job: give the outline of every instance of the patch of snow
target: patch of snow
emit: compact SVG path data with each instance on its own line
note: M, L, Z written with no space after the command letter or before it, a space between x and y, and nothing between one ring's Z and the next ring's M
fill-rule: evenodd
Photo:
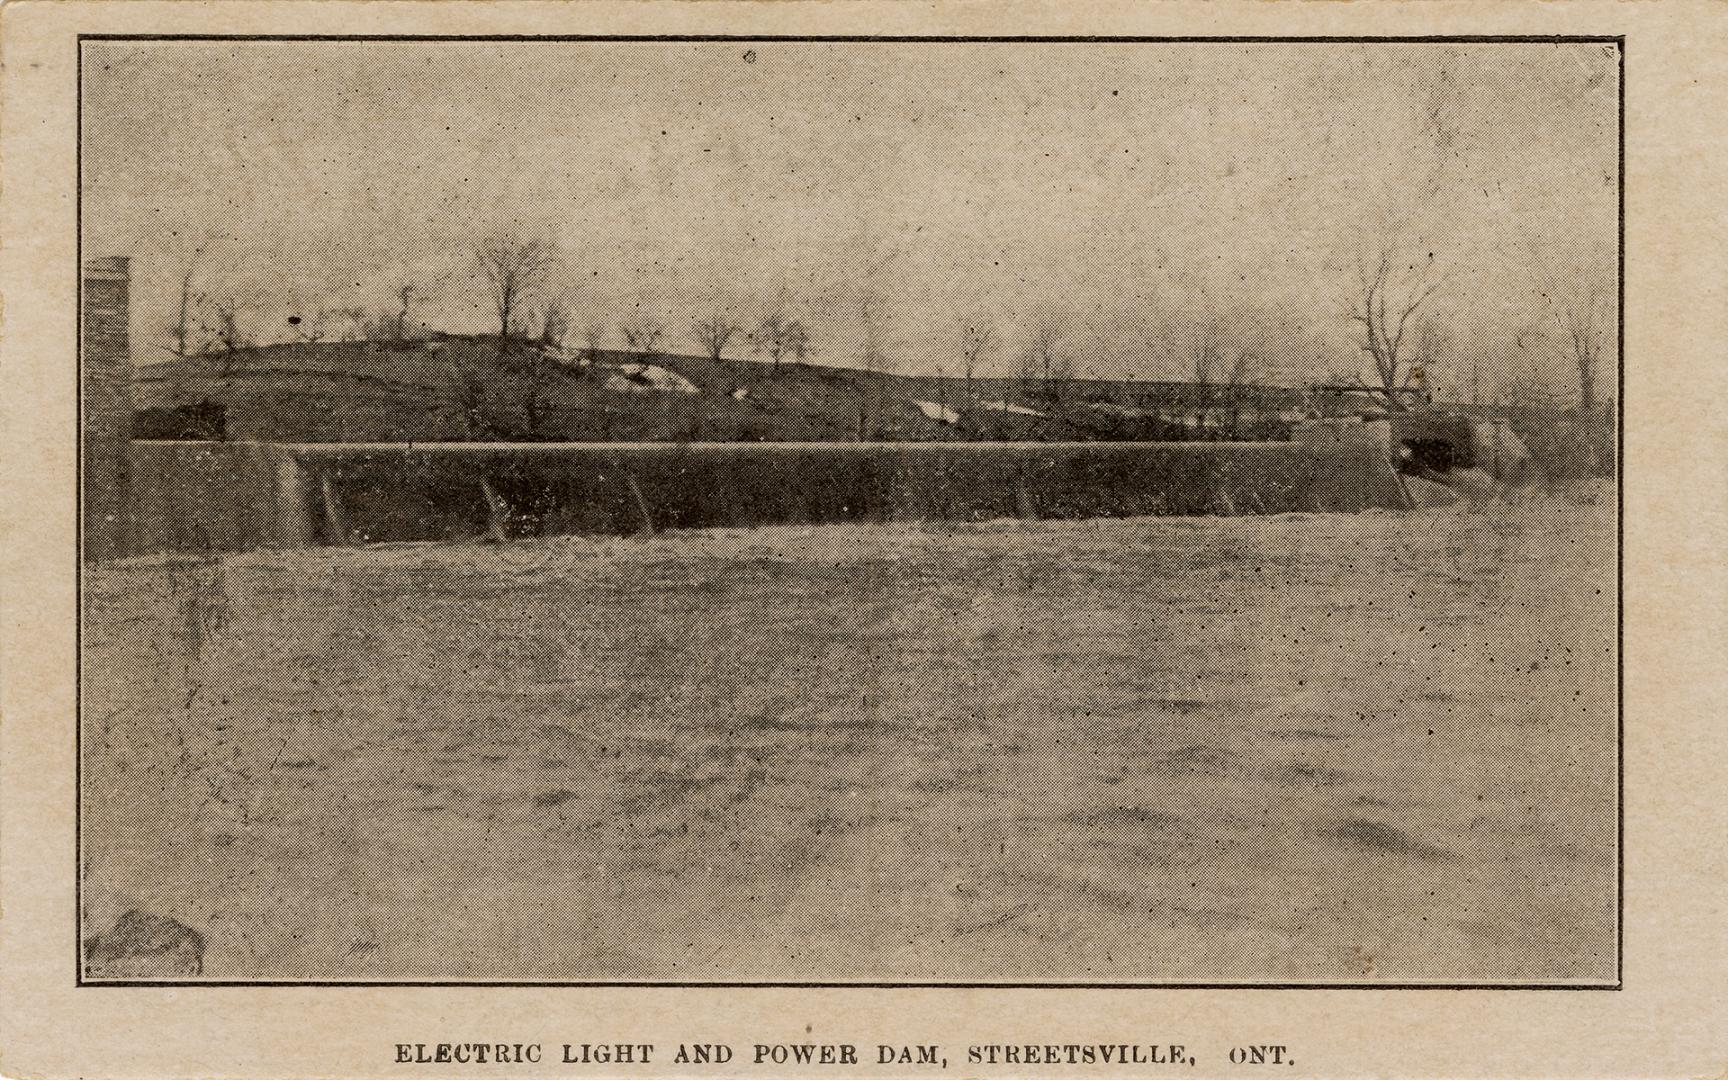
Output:
M730 395L733 399L742 401L748 398L750 394L747 388L740 387L732 391Z
M620 364L620 370L633 380L645 382L658 391L692 394L698 393L699 389L693 382L663 367L640 363Z
M947 407L937 403L919 400L914 400L913 404L929 419L952 425L959 423L960 417L958 413Z
M607 390L620 393L635 394L645 394L654 392L652 388L646 384L633 381L623 375L612 374L607 376L604 384Z
M1047 417L1047 414L1033 409L1000 401L983 402L979 407L986 411L1008 413L1043 418Z
M616 370L622 374L608 376L605 385L609 390L632 393L655 392L694 394L699 393L699 388L695 384L674 372L659 366L641 363L616 364Z

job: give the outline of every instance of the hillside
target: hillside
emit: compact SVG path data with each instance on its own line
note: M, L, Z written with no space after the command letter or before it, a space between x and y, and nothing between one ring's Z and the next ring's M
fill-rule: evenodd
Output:
M766 363L668 354L601 353L593 357L516 342L503 349L495 337L448 337L420 343L337 342L279 345L140 366L134 380L137 438L209 437L283 442L487 440L621 441L794 441L996 439L1017 441L1278 437L1301 406L1299 392L1264 388L1070 380L1047 386L1000 379L974 380L970 395L961 379L916 377L786 362L777 370Z

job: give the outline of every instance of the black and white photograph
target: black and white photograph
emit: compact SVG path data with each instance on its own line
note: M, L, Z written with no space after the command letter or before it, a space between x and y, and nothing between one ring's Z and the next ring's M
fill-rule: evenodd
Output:
M1614 38L354 37L87 34L78 44L79 504L76 961L81 984L1598 988L1621 985L1620 539L1622 42Z

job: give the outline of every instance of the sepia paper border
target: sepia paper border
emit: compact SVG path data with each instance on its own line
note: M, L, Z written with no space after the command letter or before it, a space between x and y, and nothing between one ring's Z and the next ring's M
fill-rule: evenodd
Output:
M1172 37L1081 35L1043 36L692 34L462 35L366 34L78 34L77 195L75 199L78 245L74 267L82 266L83 86L85 42L133 42L432 43L465 42L533 44L567 42L617 43L749 43L782 42L938 44L1062 45L1279 44L1386 45L1432 44L1445 45L1594 44L1615 46L1619 87L1615 134L1617 149L1616 316L1624 300L1625 58L1624 37L1576 35L1193 36ZM739 987L792 988L852 987L886 989L937 987L964 989L1322 989L1427 990L1488 989L1511 990L1620 990L1622 971L1623 893L1623 742L1622 597L1616 593L1616 891L1615 978L1611 981L1279 981L1275 980L1011 981L926 980L922 982L793 980L715 981L698 980L472 979L426 980L407 978L305 980L283 979L109 979L86 981L80 969L79 986L432 986ZM82 651L74 684L80 689L73 735L78 814L75 823L75 869L84 865L82 797ZM1624 354L1623 320L1616 318L1616 469L1623 460ZM73 420L82 461L82 384ZM74 912L83 913L82 873L75 883ZM92 931L75 920L74 950ZM78 611L83 612L82 570L76 588ZM79 477L75 512L81 514L83 477ZM1617 588L1623 592L1623 561L1617 568ZM1623 533L1623 507L1617 505L1617 528Z
M1180 1042L1204 1057L1194 1072L1231 1072L1228 1049L1245 1044L1288 1046L1291 1075L1715 1076L1726 1070L1721 751L1712 723L1721 702L1724 593L1718 553L1727 493L1721 458L1725 422L1710 390L1724 339L1723 173L1724 21L1720 5L1486 2L1070 4L395 3L15 3L2 10L5 401L12 465L7 474L0 847L0 1075L353 1076L429 1070L392 1062L394 1044L462 1038L501 1042L838 1040L919 1043ZM1313 984L962 984L272 984L79 985L76 918L76 544L77 40L120 34L195 38L254 37L716 40L1441 40L1579 40L1620 42L1621 357L1621 485L1620 949L1614 987ZM510 1069L519 1075L655 1075L668 1069L551 1065ZM1619 989L1607 994L1512 994L1511 989ZM779 1071L737 1063L709 1074ZM1042 1074L998 1066L975 1075Z

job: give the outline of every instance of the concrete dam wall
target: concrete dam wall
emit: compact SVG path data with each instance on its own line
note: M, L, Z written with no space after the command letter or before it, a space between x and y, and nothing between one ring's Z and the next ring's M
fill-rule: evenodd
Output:
M1385 425L1320 423L1286 443L808 443L639 444L581 443L300 444L142 441L131 443L124 553L237 551L260 546L473 539L824 522L1319 512L1348 512L1408 505L1393 468Z

